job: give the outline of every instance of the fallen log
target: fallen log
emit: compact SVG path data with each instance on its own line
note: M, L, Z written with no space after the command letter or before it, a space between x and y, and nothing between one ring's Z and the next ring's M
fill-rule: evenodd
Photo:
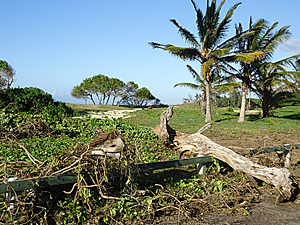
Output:
M194 134L185 134L172 129L168 124L173 114L173 106L169 106L167 110L161 114L160 120L160 124L153 129L153 132L159 136L159 138L164 144L175 148L182 152L190 151L190 152L205 156L211 156L224 162L225 162L235 170L242 171L267 183L275 186L279 193L278 199L281 201L291 199L292 180L290 178L291 172L286 168L271 168L257 164L246 158L236 153L230 149L222 146L212 141L212 140L201 134L205 130L211 127L213 124L207 124Z

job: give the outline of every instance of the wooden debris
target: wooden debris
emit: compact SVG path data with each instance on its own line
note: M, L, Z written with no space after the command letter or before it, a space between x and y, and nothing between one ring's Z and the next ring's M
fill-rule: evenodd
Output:
M173 114L173 107L169 106L167 110L161 114L160 120L160 124L153 129L153 132L158 135L160 140L166 145L175 147L177 149L181 152L190 151L199 155L207 156L211 156L225 162L235 170L242 171L267 183L275 186L280 195L280 200L288 200L291 196L292 181L290 178L290 171L286 168L271 168L257 164L246 158L236 153L230 149L222 146L212 141L212 140L201 134L204 130L211 127L211 124L208 124L203 127L197 132L193 134L185 134L174 130L167 124Z
M90 150L90 154L92 155L105 156L111 157L116 159L120 159L121 153L125 146L125 144L122 138L122 135L119 135L118 131L116 130L110 133L104 132L102 129L96 132L95 139L91 141L91 143L82 150L85 151L88 149Z

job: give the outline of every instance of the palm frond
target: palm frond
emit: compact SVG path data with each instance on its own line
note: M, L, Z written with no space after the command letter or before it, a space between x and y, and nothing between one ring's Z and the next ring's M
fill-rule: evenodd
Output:
M192 75L193 78L199 83L203 83L204 82L201 78L201 76L193 69L195 68L193 68L189 65L187 65L187 68Z
M280 65L287 66L291 66L295 68L294 63L298 61L299 59L300 61L300 54L295 54L297 55L290 56L286 58L276 61L275 63Z
M291 34L288 29L291 26L287 26L283 27L278 31L270 38L266 44L265 49L271 50L275 50L279 44L283 43L289 39Z
M238 82L229 82L231 83L226 83L217 85L213 88L220 93L224 93L231 92L241 86L239 85L242 83Z
M183 83L178 83L174 85L174 88L178 86L192 88L190 89L199 90L201 89L201 85L196 84L192 83L188 83L182 82Z
M217 45L221 39L222 40L226 35L227 30L228 32L229 26L230 21L231 23L231 18L233 15L233 13L238 6L243 3L240 2L240 3L235 4L227 13L226 15L219 25L215 32L213 36L213 40Z
M197 19L196 18L196 23L198 31L198 35L201 42L203 42L203 39L205 35L205 25L204 27L205 21L205 17L203 16L203 12L198 8L193 0L191 0L192 3L196 13Z
M178 28L178 31L182 38L184 38L186 42L191 44L196 47L200 48L200 46L195 37L193 34L178 24L176 20L174 19L169 20Z
M209 71L210 73L210 69L212 65L214 62L214 60L212 59L210 59L208 60L202 64L201 70L201 74L204 80L208 79L207 78L207 75Z
M158 48L166 51L175 56L179 57L184 60L186 59L193 60L197 60L201 59L202 55L202 53L196 48L191 47L191 48L180 47L168 44L167 45L161 44L154 42L149 42L149 43L154 49Z

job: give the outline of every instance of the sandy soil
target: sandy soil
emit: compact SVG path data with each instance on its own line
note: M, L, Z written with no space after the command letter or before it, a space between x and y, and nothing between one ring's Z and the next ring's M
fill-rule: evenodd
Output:
M140 108L135 108L137 109L127 110L116 110L104 112L100 112L98 113L94 112L90 112L89 116L90 115L93 118L103 118L108 117L109 119L116 118L114 119L121 118L126 118L130 117L130 113L139 110L143 110ZM81 118L87 115L83 115L78 117L72 117L75 118Z

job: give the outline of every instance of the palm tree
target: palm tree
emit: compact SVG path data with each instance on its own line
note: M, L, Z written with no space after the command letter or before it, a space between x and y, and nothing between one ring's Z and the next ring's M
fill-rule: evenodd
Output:
M231 92L240 85L239 82L233 82L230 77L220 76L221 69L219 67L219 70L213 70L212 72L213 76L210 76L210 88L211 94L218 95L216 94ZM192 75L196 83L185 82L181 82L174 85L174 88L178 86L184 87L188 87L195 90L199 90L203 92L202 96L201 97L201 114L205 114L206 107L205 103L206 103L205 81L190 65L186 65L189 71Z
M253 30L254 34L239 39L237 43L237 47L238 51L250 52L261 51L265 52L265 56L260 59L253 60L251 63L240 62L240 68L235 76L242 81L241 87L242 91L242 101L240 114L239 118L237 122L245 122L246 98L247 92L251 93L250 92L251 79L255 72L257 68L257 66L271 59L275 50L279 44L289 39L290 35L289 30L288 31L289 26L285 26L278 30L279 31L274 31L279 22L274 23L269 27L268 22L263 19L259 19L256 23L252 24L252 18L250 17L249 29ZM236 27L236 35L243 34L243 29L241 23Z
M294 81L299 81L300 77L300 71L292 71L286 70L287 66L291 65L292 60L296 59L298 61L300 57L300 54L292 56L275 62L266 62L259 64L251 81L254 87L253 90L260 98L261 100L262 111L261 116L263 118L269 115L272 108L276 108L280 107L280 104L291 97L295 91L300 92L300 86L299 82Z
M219 7L216 6L216 0L212 0L209 5L209 0L207 2L205 16L202 12L196 5L194 1L192 0L191 1L196 13L196 22L199 40L191 32L179 25L175 19L170 20L178 29L179 33L187 43L191 44L191 47L180 47L169 44L166 45L153 42L149 43L153 48L159 48L179 57L184 60L186 59L199 62L201 65L201 75L205 83L205 92L206 96L210 96L210 82L213 68L215 68L221 65L230 62L239 61L250 62L262 53L249 53L247 54L234 52L233 47L238 38L242 38L250 33L245 31L244 34L239 37L236 36L224 41L234 11L241 3L235 4L226 14L225 16L221 21L220 14L221 9L225 2L225 0L222 1ZM210 97L206 97L206 117L205 122L212 121Z

